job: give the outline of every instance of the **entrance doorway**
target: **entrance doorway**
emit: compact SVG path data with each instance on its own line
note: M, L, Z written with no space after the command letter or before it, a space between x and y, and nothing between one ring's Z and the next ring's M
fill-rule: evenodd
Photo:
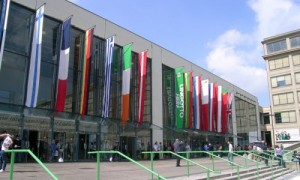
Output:
M265 134L265 142L266 142L268 146L273 147L272 143L271 132L270 131L266 131Z
M138 158L137 157L137 155L136 151L137 153L136 141L136 137L126 137L122 136L121 138L120 136L121 148L121 152L126 155L134 159Z

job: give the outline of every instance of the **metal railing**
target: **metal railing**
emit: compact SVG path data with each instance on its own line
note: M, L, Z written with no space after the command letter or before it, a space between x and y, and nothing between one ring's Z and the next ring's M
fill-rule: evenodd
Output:
M240 168L245 168L245 166L242 166L236 163L220 157L214 154L215 153L223 153L223 151L189 151L185 152L187 155L187 157L190 157L189 154L196 153L203 153L207 154L213 158L211 158L212 162L212 167L215 172L215 167L214 158L216 158L229 163L230 165L238 167L237 168L237 175L239 180L240 178ZM182 151L181 153L183 153Z
M205 170L207 174L207 179L209 180L210 178L210 173L220 174L219 173L221 172L219 171L215 171L212 169L210 169L198 163L184 157L178 154L171 151L150 151L146 152L141 152L145 154L150 154L151 162L151 170L153 170L153 166L154 154L164 154L169 153L173 155L178 158L180 158L186 161L187 161L187 174L188 178L190 174L189 172L189 168L190 168L188 163L191 163ZM185 153L183 152L178 152L181 153Z
M38 159L40 158L37 158L31 150L27 149L17 149L13 150L5 150L5 153L11 153L10 170L10 180L14 179L13 178L14 172L14 167L15 157L16 153L25 153L23 152L30 154L33 159L36 160L37 163L51 176L54 180L58 180L58 179L43 163Z
M88 152L88 154L96 154L97 156L97 180L100 180L100 155L103 154L118 154L128 160L132 162L143 169L151 173L151 176L152 180L153 180L154 176L153 178L154 174L156 176L158 180L166 180L166 178L165 178L152 170L153 169L150 169L143 165L137 162L129 157L118 151L91 151L93 152Z

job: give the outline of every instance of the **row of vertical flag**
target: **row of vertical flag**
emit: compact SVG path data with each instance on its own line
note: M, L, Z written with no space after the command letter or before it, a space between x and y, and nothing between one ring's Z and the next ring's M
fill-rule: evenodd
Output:
M43 29L44 13L44 4L36 10L35 17L30 58L30 63L29 67L26 100L25 105L33 108L37 106L37 101L39 88L40 74ZM64 111L67 93L68 77L69 63L70 45L71 15L63 22L61 30L60 53L59 57L58 74L56 89L56 97L55 110L59 112ZM82 77L80 100L81 101L80 108L80 114L84 115L87 114L88 94L91 57L92 57L92 41L94 28L90 28L85 33L85 35ZM111 75L115 37L111 35L106 41L106 45L103 80L103 97L101 117L106 119L109 115L110 107ZM132 43L124 46L123 49L123 69L122 92L122 111L121 120L125 122L129 120L130 94L130 85L132 56ZM139 52L138 59L138 109L137 120L139 123L143 123L144 107L144 103L146 87L147 52L148 51ZM0 69L1 67L2 57L3 53L8 15L10 0L3 0L1 15L1 27L0 32L1 40ZM75 53L80 50L75 48ZM75 43L79 41L77 37Z
M176 126L178 129L187 128L192 128L200 130L216 132L221 133L227 133L230 126L229 122L231 113L233 94L228 92L226 88L219 86L214 83L209 83L208 79L204 80L199 76L193 76L193 72L183 73L183 67L175 68L176 88L175 86L176 110Z

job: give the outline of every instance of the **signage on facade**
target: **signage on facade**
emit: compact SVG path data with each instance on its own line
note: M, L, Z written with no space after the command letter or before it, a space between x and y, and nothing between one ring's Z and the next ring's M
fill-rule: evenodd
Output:
M275 130L275 140L276 142L291 141L300 141L299 129L277 129L279 130Z

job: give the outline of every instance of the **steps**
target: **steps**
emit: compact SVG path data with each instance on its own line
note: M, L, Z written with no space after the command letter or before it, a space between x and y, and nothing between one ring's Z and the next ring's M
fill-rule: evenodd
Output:
M258 179L257 175L256 168L250 167L252 168L246 169L241 169L240 172L240 179L245 180L255 180L257 179L263 180L272 179L272 170L273 168L273 177L274 179L290 173L294 171L289 169L277 166L270 167L266 166L263 167L259 167L258 175L259 177ZM211 180L234 180L238 179L238 177L237 172L224 172L224 173L217 175L211 175ZM196 179L199 180L206 180L206 178L202 177L204 178Z

